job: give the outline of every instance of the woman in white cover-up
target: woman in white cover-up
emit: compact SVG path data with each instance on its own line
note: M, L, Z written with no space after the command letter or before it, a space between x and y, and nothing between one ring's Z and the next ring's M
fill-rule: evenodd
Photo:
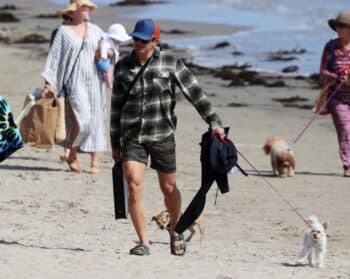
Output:
M89 0L71 0L69 5L62 12L71 12L73 19L71 24L67 25L62 25L58 30L49 52L44 70L42 75L45 80L46 84L42 92L43 98L54 92L59 95L65 94L67 107L68 108L66 117L67 131L67 139L64 146L71 149L67 162L71 170L75 172L80 172L79 164L77 156L78 151L91 153L91 166L90 173L98 173L98 160L97 153L106 149L105 127L106 119L106 107L105 88L96 68L94 58L96 49L103 34L103 30L94 24L88 22L90 12L97 7ZM63 93L65 86L66 88L65 93Z

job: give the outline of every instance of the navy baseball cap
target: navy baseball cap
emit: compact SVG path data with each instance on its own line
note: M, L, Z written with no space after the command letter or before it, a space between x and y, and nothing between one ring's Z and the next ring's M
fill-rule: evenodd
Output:
M131 37L139 39L146 41L151 41L153 38L153 34L155 30L155 25L152 19L143 19L138 21L137 22L133 32L129 34Z

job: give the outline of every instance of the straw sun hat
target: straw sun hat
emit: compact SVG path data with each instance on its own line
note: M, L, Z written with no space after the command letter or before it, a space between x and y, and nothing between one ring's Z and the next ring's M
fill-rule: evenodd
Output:
M350 12L342 12L338 14L338 16L334 19L330 19L328 22L329 26L335 31L336 31L336 27L340 25L345 26L350 28Z
M70 0L70 2L67 6L67 7L63 9L58 12L59 15L65 15L74 13L77 10L82 6L87 6L90 10L91 11L95 10L97 6L91 1L89 0Z

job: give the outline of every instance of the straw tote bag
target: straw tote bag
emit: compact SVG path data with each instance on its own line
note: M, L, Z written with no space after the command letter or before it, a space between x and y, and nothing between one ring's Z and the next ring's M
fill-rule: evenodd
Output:
M39 148L51 148L55 143L55 136L57 124L58 114L57 97L53 97L51 98L44 98L37 100L34 106L32 107L27 116L24 117L20 124L20 132L22 136L24 142L32 146Z

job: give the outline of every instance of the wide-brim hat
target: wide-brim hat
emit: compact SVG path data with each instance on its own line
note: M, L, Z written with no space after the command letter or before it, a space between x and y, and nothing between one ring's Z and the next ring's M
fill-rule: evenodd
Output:
M333 18L328 20L328 23L332 30L333 29L335 32L336 30L337 25L341 24L342 25L350 27L350 12L342 12L338 14L338 15L335 19Z
M91 11L95 10L97 7L92 1L88 0L70 0L70 3L67 5L68 6L60 11L59 10L59 15L70 14L74 13L77 10L82 6L87 6L90 10Z
M117 23L110 26L108 31L107 34L108 37L119 41L121 42L125 42L131 40L132 38L132 37L128 35L124 26L120 24Z
M213 170L218 173L226 173L230 171L237 163L238 157L236 148L232 141L227 138L226 136L224 140L219 139L218 136L214 136L211 143L210 152L210 162Z

